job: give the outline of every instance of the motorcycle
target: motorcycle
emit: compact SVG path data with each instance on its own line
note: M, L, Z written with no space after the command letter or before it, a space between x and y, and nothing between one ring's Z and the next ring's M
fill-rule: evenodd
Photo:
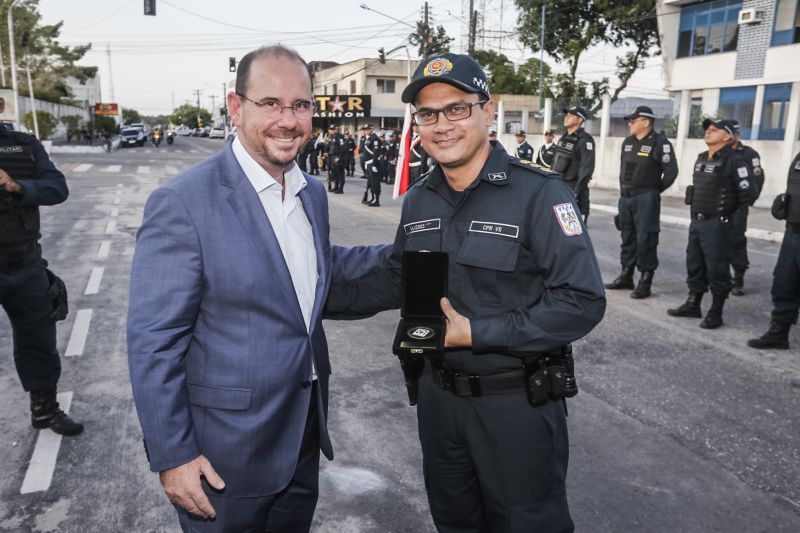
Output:
M161 140L161 133L157 131L154 131L152 135L152 141L155 147L159 147Z
M167 141L168 145L172 145L175 139L175 132L173 131L169 131L167 134Z

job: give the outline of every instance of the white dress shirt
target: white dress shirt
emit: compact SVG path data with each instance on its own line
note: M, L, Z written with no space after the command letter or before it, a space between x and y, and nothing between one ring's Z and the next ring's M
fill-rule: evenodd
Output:
M268 220L275 234L290 275L306 326L308 332L315 298L316 286L318 277L316 251L314 244L312 228L299 197L300 191L307 186L307 181L294 161L284 169L284 187L250 156L237 136L232 143L232 150L243 171L257 193Z

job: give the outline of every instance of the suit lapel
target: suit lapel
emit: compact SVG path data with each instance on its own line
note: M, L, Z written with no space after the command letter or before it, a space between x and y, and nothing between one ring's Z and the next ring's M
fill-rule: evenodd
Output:
M315 297L314 304L310 321L310 330L314 328L319 316L321 312L327 279L326 261L324 247L324 241L322 233L322 224L324 221L320 220L319 208L315 208L313 194L310 190L310 186L306 186L301 191L299 196L308 220L311 225L316 253L316 257L318 277L315 290Z

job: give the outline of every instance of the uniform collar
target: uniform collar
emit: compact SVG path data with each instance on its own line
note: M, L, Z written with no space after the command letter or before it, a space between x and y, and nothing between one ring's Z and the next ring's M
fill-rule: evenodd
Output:
M490 152L488 157L477 177L467 186L465 190L471 190L477 187L481 181L497 186L507 185L509 180L508 163L510 157L499 142L497 143ZM426 182L426 186L432 189L438 190L442 187L449 187L441 167L437 164L431 172Z

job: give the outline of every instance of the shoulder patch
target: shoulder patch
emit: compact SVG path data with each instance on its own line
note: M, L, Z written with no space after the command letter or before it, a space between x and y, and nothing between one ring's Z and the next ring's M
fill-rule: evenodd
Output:
M554 213L563 233L567 236L576 236L582 234L582 228L577 214L572 203L563 203L552 206Z
M586 142L586 149L589 150L593 150L593 143L591 142Z
M665 152L662 156L662 161L664 164L668 164L670 161L670 155L669 155L666 153Z
M666 154L670 153L671 149L671 145L669 144L665 144L663 145L662 146L662 150L664 154Z
M737 167L737 172L740 178L747 178L748 176L748 171L747 167Z
M498 182L505 181L508 179L506 173L504 172L501 172L497 173L490 173L487 175L487 179L492 182Z

